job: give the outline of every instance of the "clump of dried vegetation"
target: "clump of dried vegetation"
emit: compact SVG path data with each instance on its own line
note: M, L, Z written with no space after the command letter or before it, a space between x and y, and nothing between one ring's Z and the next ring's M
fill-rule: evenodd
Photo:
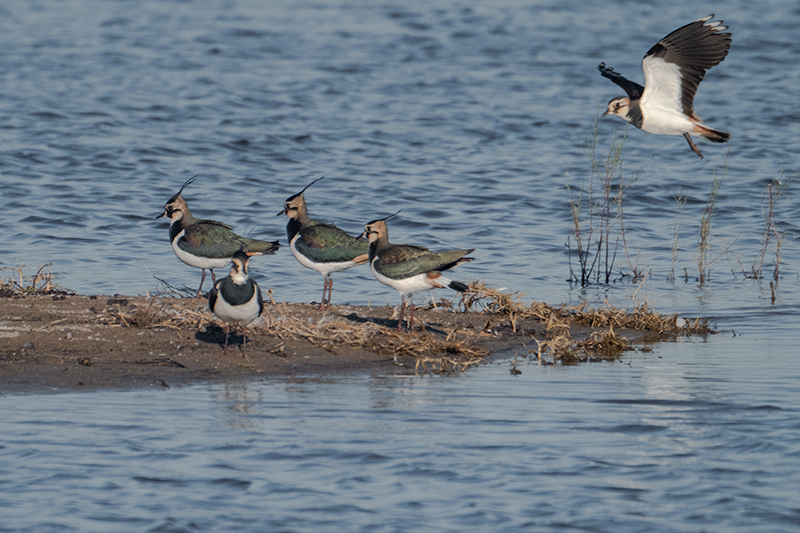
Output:
M54 283L55 275L48 270L52 265L50 262L41 266L33 276L27 276L24 271L25 266L23 265L16 267L1 267L0 271L11 271L11 276L6 279L0 278L0 297L20 297L26 295L61 295L72 293L60 287Z
M436 308L448 313L471 314L471 320L455 320L456 327L424 328L420 331L400 332L381 323L382 319L332 313L310 315L303 306L275 302L265 308L262 324L247 329L274 339L277 343L276 353L287 341L301 341L332 352L340 348L363 349L401 361L411 361L417 372L443 373L462 370L484 361L489 352L484 341L497 338L498 332L490 324L507 323L508 335L517 335L524 342L537 347L527 349L541 363L548 364L617 359L629 346L630 342L621 332L648 332L655 341L666 336L709 334L711 330L706 319L684 321L676 316L662 315L642 304L631 311L610 307L591 309L584 305L554 307L542 302L523 303L521 294L502 292L473 281L468 292L462 294L460 301L440 300ZM110 323L126 327L183 329L207 329L218 323L196 299L152 298L146 306L109 309L106 315Z
M537 346L536 350L529 350L542 362L576 362L601 359L616 359L629 347L628 339L617 334L621 330L652 333L653 338L659 338L665 335L706 335L713 332L705 318L698 318L688 321L676 315L663 315L644 304L635 306L632 311L607 306L595 310L584 305L555 307L542 302L522 303L522 295L517 293L503 293L479 283L471 283L469 292L463 296L464 311L476 309L483 313L507 315L516 331L517 324L526 319L536 319L545 326L544 339L532 337Z
M505 334L529 338L537 347L528 351L542 363L564 363L617 358L629 347L629 340L619 333L626 331L652 332L656 338L665 335L704 335L712 332L706 319L683 321L676 316L661 315L645 305L637 306L631 311L608 306L593 310L584 305L555 307L542 302L522 303L522 294L502 292L474 281L458 300L441 300L428 307L450 314L471 315L471 319L450 321L456 326L441 326L402 333L384 324L385 319L330 313L311 315L302 306L274 302L270 292L266 295L272 303L265 308L262 323L254 327L256 332L275 339L281 347L285 341L301 341L333 352L340 348L362 349L399 360L410 360L416 371L442 373L460 371L484 361L489 352L484 341L501 335L496 325L501 322L507 330ZM112 297L105 302L105 312L99 315L103 323L118 327L206 330L220 324L206 308L205 302L190 298L148 298L145 303L132 303L126 298ZM0 297L21 297L37 295L65 295L69 293L55 284L46 264L31 277L25 276L23 267L13 268L11 278L0 280Z
M158 328L178 330L188 327L199 328L206 324L212 323L211 318L206 314L187 308L182 305L176 306L181 300L167 299L160 299L152 298L146 306L132 306L124 311L121 307L109 307L106 313L110 319L108 323L116 326L159 329ZM115 302L110 300L108 303L114 304Z
M340 348L364 349L385 356L411 358L417 371L442 373L463 370L484 360L489 351L471 342L476 334L468 329L454 328L439 336L423 332L400 332L366 319L354 320L350 318L331 314L320 314L318 319L312 320L297 307L286 303L274 303L265 308L261 323L249 329L277 340L280 346L287 340L302 341L330 351ZM135 307L124 310L116 308L109 309L106 315L110 324L125 327L179 329L190 328L203 330L220 324L210 312L194 310L187 307L187 299L152 299L147 306Z
M443 336L434 335L424 331L400 332L369 320L351 320L336 318L311 322L304 318L293 315L291 307L284 303L275 306L267 312L270 316L265 321L265 328L268 334L284 339L303 340L330 350L338 346L367 349L380 355L411 358L417 371L447 372L455 370L463 370L482 361L490 352L474 343L475 332L466 329L454 328L445 331Z

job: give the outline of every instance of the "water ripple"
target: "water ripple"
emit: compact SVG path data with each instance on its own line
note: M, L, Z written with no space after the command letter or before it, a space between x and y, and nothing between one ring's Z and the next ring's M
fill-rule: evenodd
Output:
M638 295L664 312L709 316L722 333L709 339L679 339L650 354L631 354L626 364L564 369L520 365L524 374L510 383L507 368L482 368L478 379L264 384L253 401L231 389L198 387L151 396L145 393L3 397L1 531L200 530L336 530L489 529L495 531L566 528L625 531L688 529L790 530L800 522L794 494L797 477L795 350L798 287L797 196L790 187L774 206L779 229L787 231L777 285L743 276L762 249L766 184L797 173L797 28L800 12L737 1L724 7L735 38L731 55L703 81L696 106L709 124L733 130L730 146L702 145L706 159L694 158L683 140L627 131L622 170L626 180L643 171L624 193L625 240L616 268L640 267L650 275ZM590 163L583 152L599 110L620 91L597 74L594 66L603 60L641 82L639 55L694 7L684 1L668 5L625 3L627 27L618 25L618 10L569 2L530 5L508 2L468 7L439 2L405 4L254 2L107 5L10 0L0 7L7 44L0 59L0 187L3 269L52 263L60 284L82 293L135 294L158 291L158 277L180 285L197 274L173 256L165 221L153 219L188 176L200 175L184 195L197 216L224 220L242 234L285 242L285 220L275 217L285 199L322 174L328 179L306 192L311 214L358 232L366 221L403 209L390 225L391 240L433 247L476 248L475 261L459 268L458 275L556 304L583 300L627 306L639 287L622 280L610 286L570 286L567 241L572 221L567 175L574 195L588 194ZM253 275L281 301L310 301L313 278L284 251L253 263ZM712 221L712 277L702 288L697 281L697 235L711 180L726 172ZM378 304L397 300L364 269L336 279L341 301ZM624 131L621 121L600 120L597 159L602 169L612 134ZM771 273L776 255L772 247L763 264ZM243 404L259 414L236 411Z

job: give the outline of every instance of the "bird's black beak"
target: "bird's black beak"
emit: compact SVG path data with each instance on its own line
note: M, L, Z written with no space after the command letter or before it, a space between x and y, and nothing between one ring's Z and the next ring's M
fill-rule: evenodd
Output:
M603 113L601 114L601 118L607 116L610 112L610 110L608 109Z
M284 209L279 212L276 216L280 216L286 214L287 212L285 206Z
M167 217L168 215L166 208L162 213L156 216L155 219L158 219L163 217Z

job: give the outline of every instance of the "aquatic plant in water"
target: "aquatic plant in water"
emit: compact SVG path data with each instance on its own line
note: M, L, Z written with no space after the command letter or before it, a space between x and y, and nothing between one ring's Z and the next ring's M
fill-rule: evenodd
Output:
M633 281L639 280L645 272L638 264L638 255L632 258L627 245L624 220L624 196L627 189L635 183L644 170L646 163L628 179L623 172L623 146L628 130L620 136L615 133L612 137L608 154L603 161L597 156L598 134L598 122L597 117L589 142L581 147L590 164L589 178L582 182L577 194L573 193L570 173L566 170L566 186L569 196L572 222L566 244L569 261L569 279L584 286L593 282L610 284L620 245L628 263L629 271L623 275L631 277ZM579 273L572 266L572 256L577 255Z

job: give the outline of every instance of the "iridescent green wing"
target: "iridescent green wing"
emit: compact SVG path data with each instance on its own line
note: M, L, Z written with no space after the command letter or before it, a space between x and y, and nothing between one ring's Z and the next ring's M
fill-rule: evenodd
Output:
M279 243L263 241L242 237L233 232L231 227L223 223L209 220L203 220L190 225L184 228L184 237L179 241L178 246L185 251L201 257L216 258L232 257L236 251L243 250L249 253L272 253L279 248Z
M273 254L279 249L280 245L279 241L264 241L242 237L239 237L239 241L243 250L249 254L258 254L262 255L269 254Z
M469 250L456 250L433 253L425 248L408 245L398 245L382 251L373 263L373 268L382 275L394 279L403 279L420 274L445 270L454 266L456 262L469 252Z
M295 248L302 254L317 263L351 261L358 256L368 253L369 245L368 241L355 238L335 226L327 224L316 224L302 228L295 243Z
M240 238L225 224L213 221L199 221L184 227L184 235L178 244L181 249L196 256L211 258L220 258L231 257L242 245L235 239Z

